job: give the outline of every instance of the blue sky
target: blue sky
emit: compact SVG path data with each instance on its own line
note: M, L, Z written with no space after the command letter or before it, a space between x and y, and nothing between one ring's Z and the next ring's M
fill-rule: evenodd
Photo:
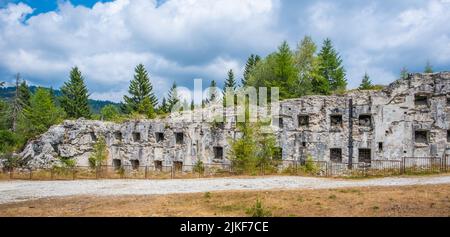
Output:
M76 65L82 70L93 98L120 101L127 89L135 64L144 63L150 74L152 82L158 96L164 95L175 80L178 85L192 88L194 78L203 78L206 84L214 78L221 86L229 69L233 69L241 79L246 58L253 53L264 56L275 50L284 39L294 48L304 35L310 35L319 46L326 37L331 38L344 63L350 88L356 87L366 71L375 83L388 84L397 78L401 68L406 67L413 72L422 71L428 59L436 70L450 70L450 0L343 0L339 1L325 0L310 1L252 0L170 0L166 1L138 0L95 1L81 0L64 1L38 0L7 1L0 0L0 81L12 82L14 73L20 72L30 84L59 87L67 80L70 68Z

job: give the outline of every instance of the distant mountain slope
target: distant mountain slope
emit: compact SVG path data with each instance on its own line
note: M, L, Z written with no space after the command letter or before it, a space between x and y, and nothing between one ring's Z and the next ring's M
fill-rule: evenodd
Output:
M113 105L118 107L119 109L121 103L117 103L109 101L97 100L89 99L89 105L93 113L99 113L99 112L104 106L109 105ZM15 89L15 87L3 87L5 88L0 88L0 98L4 99L9 100L14 97ZM61 96L61 91L55 89L53 90L56 97ZM30 86L29 88L32 93L34 93L38 87L34 86Z

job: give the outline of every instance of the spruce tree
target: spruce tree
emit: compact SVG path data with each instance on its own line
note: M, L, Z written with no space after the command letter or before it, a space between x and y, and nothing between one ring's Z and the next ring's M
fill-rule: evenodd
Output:
M31 96L30 101L30 106L24 109L25 118L28 124L27 128L29 135L36 135L45 132L51 126L62 121L63 117L63 111L56 107L52 100L50 93L47 89L42 88L38 88L35 93Z
M22 104L23 107L29 106L29 102L31 97L31 93L27 84L26 83L25 79L19 86L19 99Z
M251 72L256 65L260 60L261 59L260 56L252 54L251 54L249 58L247 60L246 65L244 71L244 73L243 77L244 77L241 81L242 86L247 86L249 77Z
M194 100L191 100L190 108L192 112L195 108Z
M296 67L295 67L293 54L287 42L285 41L279 46L278 51L275 55L275 77L269 84L270 87L279 87L279 94L281 99L296 97L293 93L293 89L297 82L298 75L298 71Z
M312 79L315 71L317 71L317 58L315 55L317 48L316 44L315 44L310 36L305 36L302 41L298 44L296 53L294 57L296 66L298 70L298 81L294 88L294 93L296 97L299 97L313 93L312 83Z
M176 83L174 82L168 93L167 108L167 112L172 112L172 109L174 109L174 107L180 100L180 98L178 94L177 87Z
M347 83L345 76L345 70L342 64L342 60L337 52L334 48L330 39L326 38L324 41L321 50L318 55L319 61L319 72L323 78L327 79L330 86L329 86L332 91L341 90L345 90Z
M226 101L227 93L233 93L234 96L234 92L236 89L236 83L233 71L231 68L228 72L228 76L226 80L225 81L223 91L223 101L224 105L226 105Z
M428 60L426 63L426 65L424 71L426 73L433 73L433 69L431 64Z
M138 64L135 68L135 72L134 79L130 83L128 92L130 96L124 95L124 106L123 108L124 112L129 113L136 112L140 114L150 115L151 117L155 107L157 104L157 99L153 92L153 88L151 83L147 72L143 64Z
M212 103L216 102L218 98L217 85L215 81L216 80L212 80L210 85L209 87L208 96L208 100L207 98L208 103Z
M166 100L165 96L164 98L163 96L162 102L158 109L158 112L161 114L167 113L168 111L168 106Z
M362 81L359 87L360 90L369 90L373 88L373 85L368 74L366 73L365 73L362 79Z
M62 95L60 99L60 104L66 113L68 117L76 119L82 117L87 118L91 118L91 112L89 107L88 98L89 97L88 90L84 82L84 78L78 68L79 67L73 67L70 73L70 77L69 81L64 83L64 85L60 88Z

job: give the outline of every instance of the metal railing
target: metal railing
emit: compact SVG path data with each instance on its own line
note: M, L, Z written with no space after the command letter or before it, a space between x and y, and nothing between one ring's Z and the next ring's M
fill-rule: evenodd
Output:
M123 165L119 167L111 166L101 166L94 168L87 166L78 166L71 168L25 169L6 169L0 170L0 179L46 180L64 180L87 179L164 179L187 178L218 177L225 177L237 175L294 175L317 176L386 176L407 174L430 174L446 172L450 171L450 157L444 156L442 157L403 157L399 160L372 160L371 163L353 162L350 169L348 163L344 162L317 161L315 160L306 161L288 160L283 160L268 162L258 165L255 169L250 172L245 172L229 164L176 165L172 166L163 165L157 166L141 166Z

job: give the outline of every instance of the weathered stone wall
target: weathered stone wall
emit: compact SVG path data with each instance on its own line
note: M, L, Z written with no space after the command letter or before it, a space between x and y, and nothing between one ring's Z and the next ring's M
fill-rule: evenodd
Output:
M450 90L450 72L429 74L410 74L407 79L396 81L381 91L353 91L344 95L322 96L310 96L282 101L279 116L273 118L273 122L282 120L279 126L273 126L284 160L302 160L309 154L315 159L327 161L331 158L337 162L349 162L349 99L353 101L353 112L352 116L353 162L376 160L397 160L403 157L442 156L448 145L447 131L449 130ZM227 154L229 150L229 140L241 136L235 127L235 116L230 116L222 127L208 122L190 121L191 112L173 116L165 119L130 121L121 124L88 120L66 121L62 124L54 126L37 139L28 143L21 155L30 166L47 167L58 161L57 156L76 159L79 165L86 165L96 139L100 136L105 136L109 151L108 166L119 160L124 166L139 161L139 165L155 165L155 161L168 166L175 161L179 161L186 165L194 164L199 159L206 163L228 164ZM214 149L223 149L223 157ZM201 116L197 110L194 115Z

